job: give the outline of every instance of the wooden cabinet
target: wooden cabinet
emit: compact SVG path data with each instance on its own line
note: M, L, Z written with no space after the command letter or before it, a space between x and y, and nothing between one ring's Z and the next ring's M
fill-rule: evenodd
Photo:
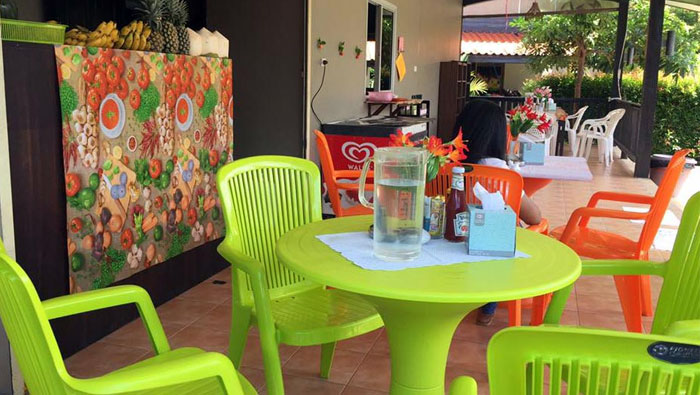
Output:
M448 62L441 62L440 67L439 97L438 106L438 136L445 141L451 139L454 125L456 118L466 103L469 95L469 81L468 83L469 71L468 64L463 62L453 61Z

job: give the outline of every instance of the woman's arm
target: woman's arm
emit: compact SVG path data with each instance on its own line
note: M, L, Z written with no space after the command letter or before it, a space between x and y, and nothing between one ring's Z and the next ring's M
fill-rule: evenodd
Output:
M539 208L535 202L529 197L523 194L521 203L520 214L520 219L528 225L532 225L539 224L542 219L541 212Z

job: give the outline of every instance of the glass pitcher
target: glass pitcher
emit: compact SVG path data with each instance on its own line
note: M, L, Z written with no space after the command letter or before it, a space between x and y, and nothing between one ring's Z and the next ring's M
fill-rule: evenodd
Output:
M421 253L425 181L428 153L424 148L401 147L376 148L373 156L364 163L359 183L359 197L361 204L374 210L373 252L376 257L386 261L406 261L416 259ZM373 203L368 202L364 195L367 172L374 161L374 196Z

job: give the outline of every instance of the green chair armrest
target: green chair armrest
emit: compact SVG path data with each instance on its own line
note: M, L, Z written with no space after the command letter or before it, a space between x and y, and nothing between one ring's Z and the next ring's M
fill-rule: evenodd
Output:
M449 395L477 395L477 384L475 380L471 377L467 376L459 376L451 382L449 389Z
M149 391L173 385L183 384L210 378L218 378L225 394L242 394L239 380L235 369L231 361L224 354L214 353L203 353L163 362L156 365L150 365L118 371L97 378L82 380L76 380L73 384L77 390L82 390L86 393L123 393L141 391Z
M582 271L581 275L654 275L662 277L665 275L666 267L665 263L636 260L582 260Z
M129 304L136 304L140 315L145 325L155 351L159 354L170 350L164 330L148 293L141 287L130 285L123 285L97 290L62 296L43 301L42 306L48 319L52 319Z
M237 250L226 237L217 247L217 252L233 266L236 269L240 270L252 277L256 277L261 275L264 277L264 265L256 259L249 256Z
M223 242L218 245L217 250L234 268L242 271L249 276L253 293L256 319L259 328L261 348L263 352L263 363L266 373L266 381L269 393L275 395L284 393L284 389L279 386L283 382L282 373L279 367L281 363L278 351L278 340L276 336L276 329L271 307L265 272L263 264L257 260L237 250L230 241L225 238Z
M684 320L675 322L668 326L664 334L670 336L687 338L700 340L700 320Z

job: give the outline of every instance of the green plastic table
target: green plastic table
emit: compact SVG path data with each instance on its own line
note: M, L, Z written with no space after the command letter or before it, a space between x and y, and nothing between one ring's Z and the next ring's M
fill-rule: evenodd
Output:
M521 299L561 290L554 296L550 310L561 310L575 281L581 273L581 261L577 254L567 246L554 239L523 229L517 229L517 249L531 256L526 258L458 264L391 271L373 271L360 268L326 245L314 236L324 234L366 231L372 222L372 216L354 216L315 222L297 228L282 236L277 245L277 254L281 262L297 273L312 281L361 295L373 303L384 322L390 346L392 371L391 394L444 394L444 377L450 343L457 326L468 313L488 302Z

